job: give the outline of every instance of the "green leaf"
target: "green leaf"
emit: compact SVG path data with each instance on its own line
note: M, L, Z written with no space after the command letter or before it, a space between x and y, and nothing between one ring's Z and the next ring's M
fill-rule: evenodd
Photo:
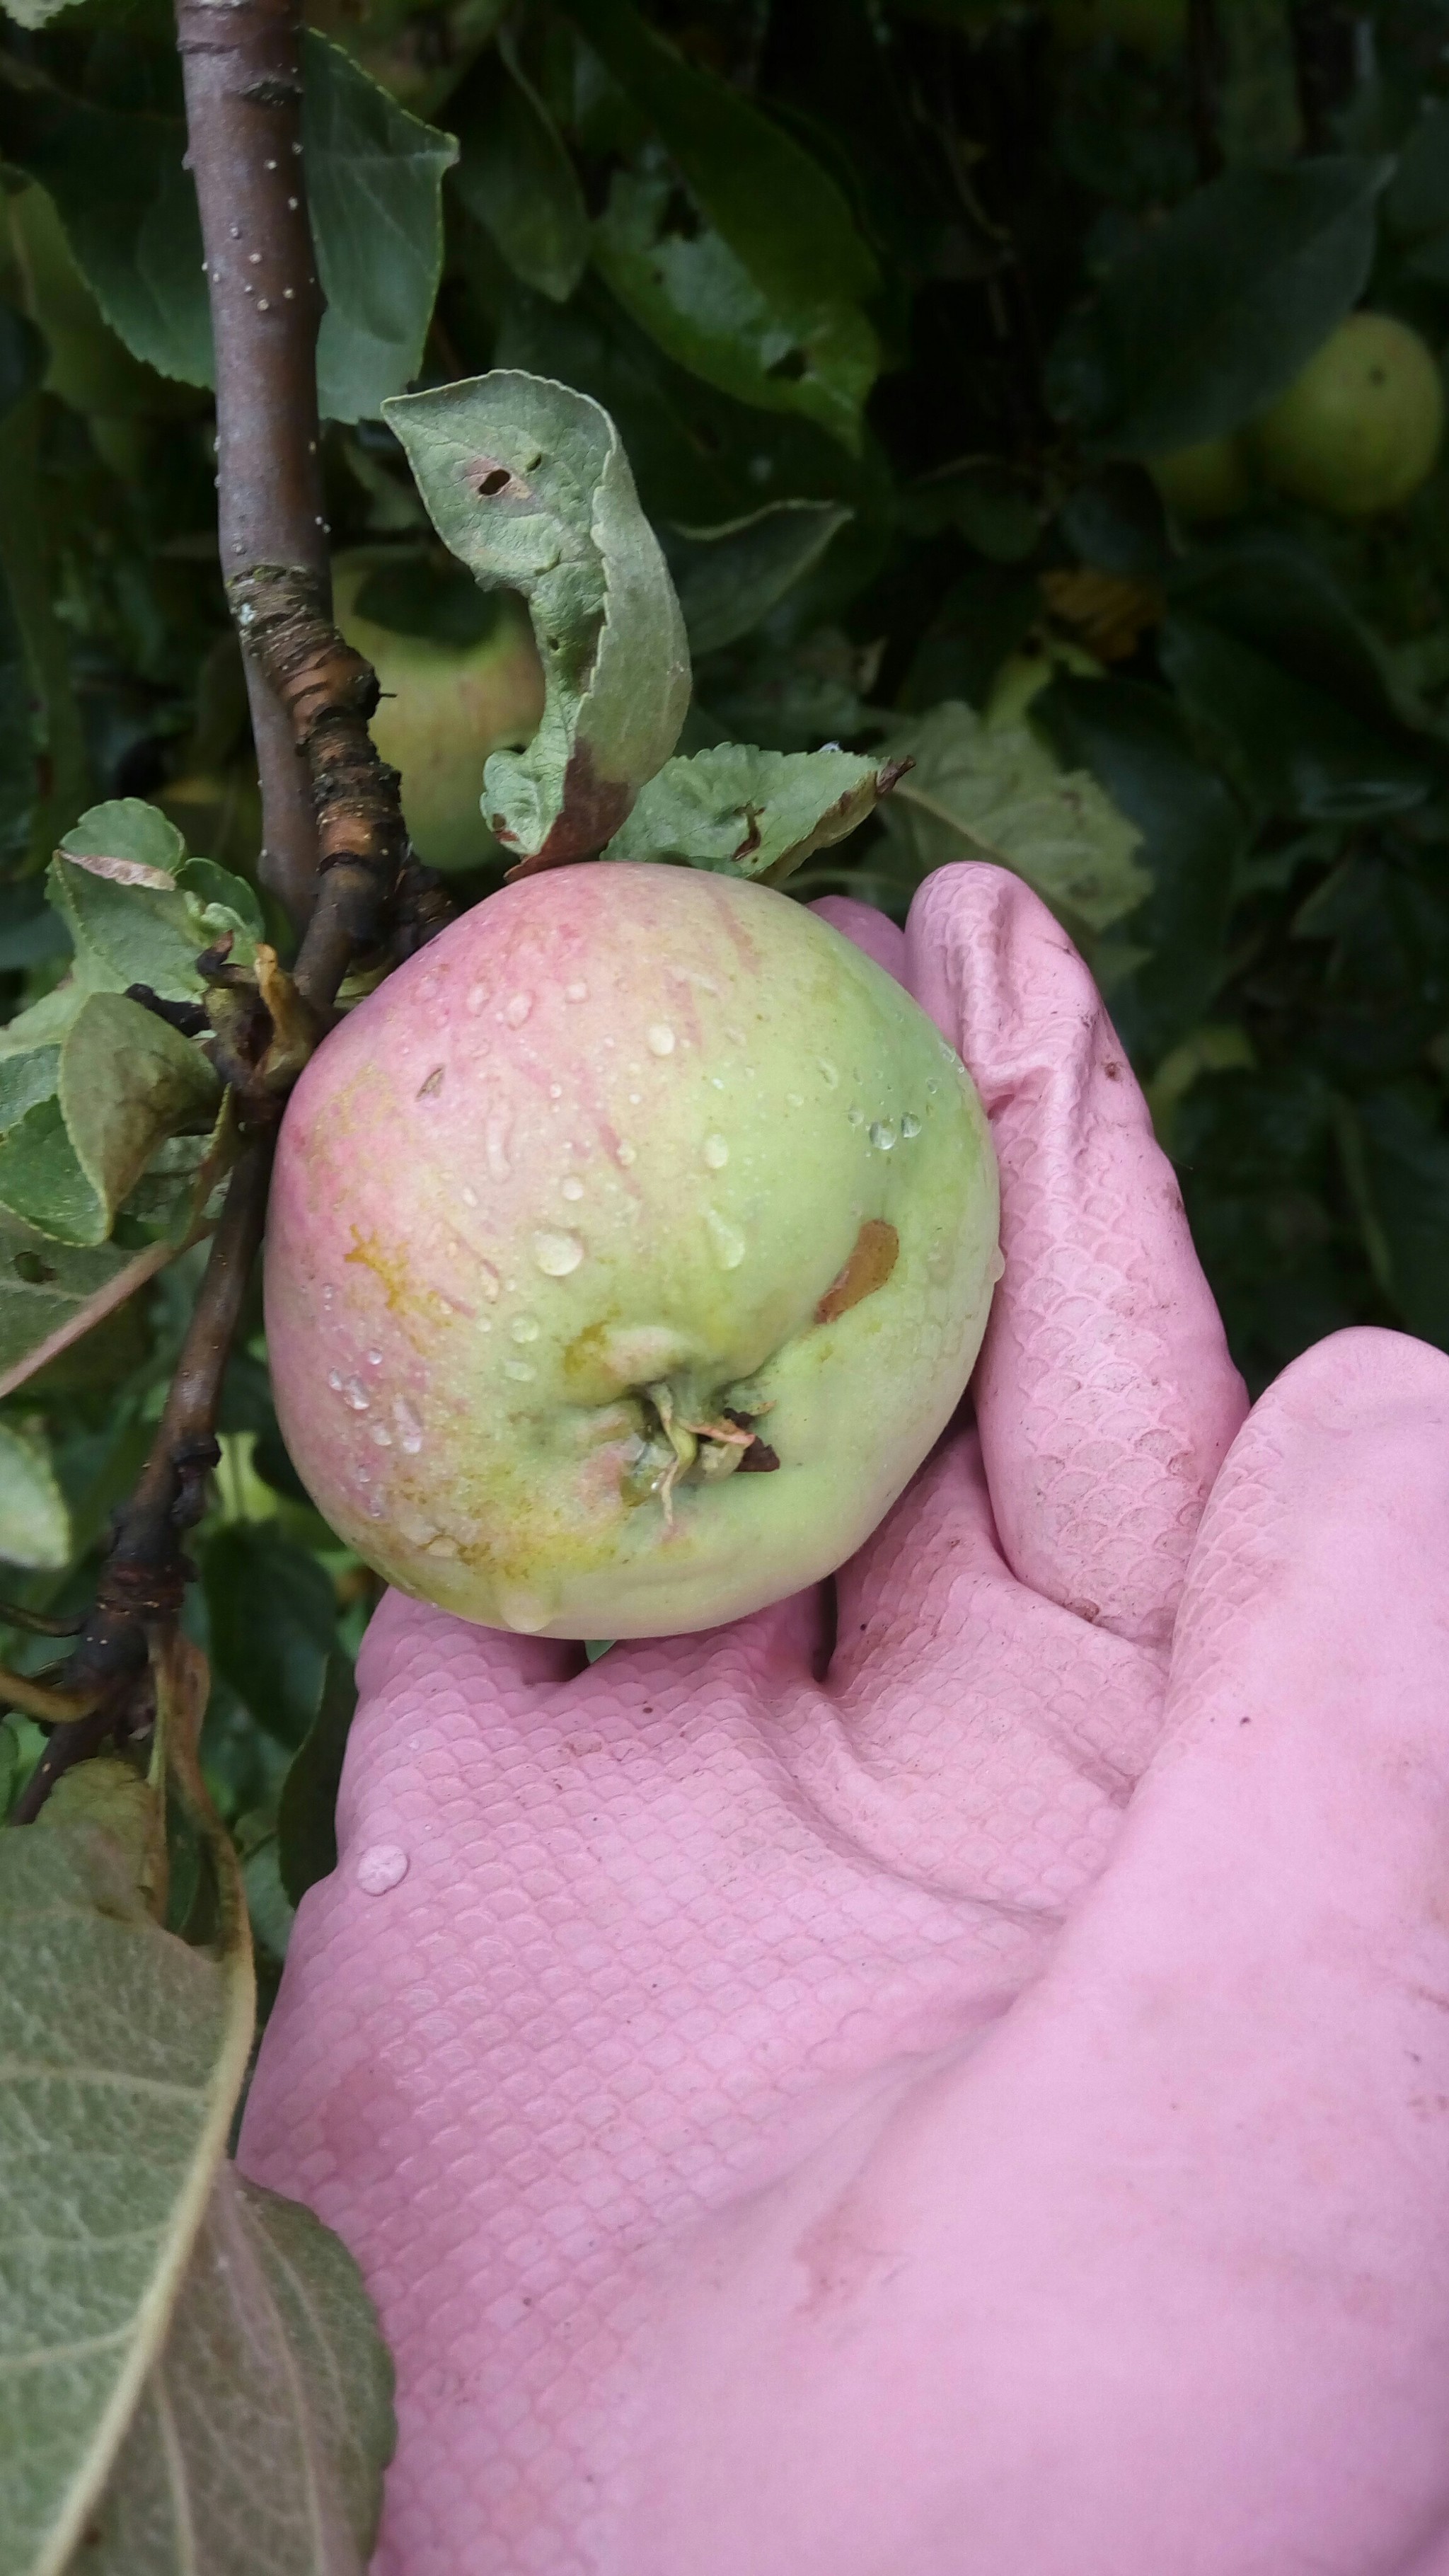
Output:
M114 1216L149 1163L157 1145L180 1130L213 1125L223 1088L210 1062L190 1040L138 1004L116 994L95 994L85 1003L61 1050L59 1099L77 1161L90 1182L104 1214L103 1234L109 1233Z
M1098 933L1134 909L1151 890L1151 879L1136 857L1141 836L1085 771L1064 772L1026 725L991 727L963 702L947 701L891 736L889 757L910 757L915 764L880 810L886 829L917 877L953 860L984 859L1013 870L1069 921Z
M510 587L525 595L544 666L546 693L542 723L526 751L497 751L484 770L483 813L496 837L523 862L523 871L597 853L623 822L641 785L660 768L674 746L689 700L689 662L683 622L659 545L639 506L626 457L609 416L589 398L546 380L500 370L487 376L392 401L385 406L439 534L485 588Z
M172 1259L175 1247L162 1241L138 1251L110 1244L89 1251L61 1245L0 1210L0 1397L11 1393L151 1280Z
M329 1658L318 1712L286 1775L278 1808L277 1842L282 1886L295 1907L308 1888L335 1870L337 1859L335 1813L347 1738L358 1698L352 1666L345 1656L335 1651Z
M217 2177L163 2352L150 2374L105 2491L88 2516L85 2542L71 2562L71 2576L362 2576L375 2536L383 2470L394 2444L390 2367L357 2266L337 2238L301 2206L259 2189L226 2165Z
M218 1674L232 1686L263 1730L287 1746L300 1747L317 1713L330 1654L336 1641L336 1603L331 1581L316 1557L284 1536L274 1522L236 1522L222 1528L206 1544L202 1565L213 1657Z
M218 1077L198 1048L147 1010L115 993L93 993L84 1000L60 1050L58 1096L41 1100L0 1143L0 1205L62 1244L93 1246L109 1237L116 1215L165 1138L214 1118L222 1094Z
M531 287L562 303L579 283L589 255L589 220L574 165L540 96L523 73L511 42L504 36L452 104L460 145L454 183L458 198L490 235L511 269Z
M38 1570L60 1570L69 1563L72 1552L71 1518L52 1465L49 1444L41 1432L0 1421L0 1562Z
M254 961L259 910L250 889L207 861L187 861L181 836L156 808L138 799L122 799L91 808L62 840L48 876L49 898L68 928L77 959L71 982L13 1021L0 1038L0 1055L59 1041L92 991L123 992L133 983L145 983L165 999L196 999L206 990L195 959L221 937L231 936L233 962L244 965Z
M120 1845L94 1825L44 1824L0 1836L0 2167L6 2204L6 2372L0 2382L0 2529L16 2576L52 2576L69 2562L159 2349L221 2161L253 2031L251 1966L237 1890L223 1891L225 1933L220 1955L200 1954L158 1926L134 1886Z
M693 655L701 656L728 646L752 630L820 560L834 537L855 516L847 506L827 501L786 500L715 527L665 530L663 540Z
M453 141L406 112L342 50L310 29L304 35L303 141L319 275L327 303L318 343L319 402L324 416L349 421L376 414L384 397L407 383L419 366L441 266L441 180L457 153ZM108 322L132 353L168 376L208 386L215 373L195 188L183 164L187 133L180 117L84 102L13 68L0 93L0 150L46 186L54 200L71 249Z
M1181 712L1165 692L1133 681L1058 679L1032 711L1045 724L1064 764L1088 769L1143 840L1139 855L1152 880L1152 891L1133 919L1132 932L1152 954L1125 986L1112 990L1113 1015L1128 1047L1157 1058L1202 1017L1224 972L1225 935L1246 828L1242 811L1222 781L1197 755Z
M194 186L182 163L187 143L182 119L137 108L119 109L70 96L11 65L0 91L0 145L7 158L45 186L54 200L72 252L106 318L132 353L167 375L198 386L212 382L211 335Z
M670 762L642 791L632 815L604 853L605 859L682 862L705 869L778 884L815 851L842 840L867 818L895 778L874 759L832 748L793 755L730 742Z
M456 142L407 112L336 45L309 28L304 34L303 132L309 204L326 307L318 340L318 391L322 416L344 422L371 417L418 372L440 275L442 255L441 183L458 154Z
M1058 416L1072 423L1097 451L1139 457L1172 452L1231 430L1260 410L1291 382L1362 292L1373 257L1376 201L1393 168L1389 161L1343 157L1304 161L1283 169L1237 168L1194 193L1111 269L1094 306L1064 331L1049 361L1049 394Z
M1396 714L1373 651L1338 588L1309 554L1285 540L1249 536L1189 566L1176 584L1160 647L1163 665L1188 710L1219 744L1245 791L1264 809L1313 819L1346 819L1408 809L1424 801L1438 767L1432 745L1409 733Z
M843 303L808 313L782 305L763 287L723 234L701 220L666 167L655 155L614 177L607 205L594 230L594 256L600 272L625 308L676 362L747 405L803 414L858 453L863 405L879 368L879 348L871 325L855 306Z
M695 208L679 204L677 186L663 168L644 166L618 177L595 237L595 258L620 300L675 358L740 399L813 417L850 449L859 447L862 406L879 367L879 345L860 305L878 286L876 267L836 183L800 146L726 82L686 61L624 0L574 0L573 14L633 103L650 118Z

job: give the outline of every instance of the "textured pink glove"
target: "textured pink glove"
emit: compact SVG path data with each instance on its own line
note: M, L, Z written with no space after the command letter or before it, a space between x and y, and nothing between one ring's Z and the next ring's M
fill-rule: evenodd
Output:
M1014 879L968 866L929 879L901 936L857 905L825 907L906 979L972 1067L997 1133L1007 1267L975 1385L977 1424L948 1439L838 1585L839 1637L830 1659L814 1594L710 1635L621 1646L591 1671L574 1648L483 1632L390 1596L370 1628L341 1802L338 1871L305 1900L250 2103L242 2162L339 2228L364 2265L398 2361L401 2434L377 2565L388 2576L1329 2576L1449 2576L1449 1360L1387 1333L1347 1333L1290 1367L1248 1422L1169 1170L1090 980L1051 918Z

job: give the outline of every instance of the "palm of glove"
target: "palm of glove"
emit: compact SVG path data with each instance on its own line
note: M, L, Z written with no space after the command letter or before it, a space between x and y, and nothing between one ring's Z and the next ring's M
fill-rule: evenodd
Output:
M1339 1886L1294 1809L1306 1769L1351 1803L1362 1750L1273 1730L1275 1621L1300 1680L1308 1583L1329 1681L1342 1530L1321 1564L1324 1494L1343 1473L1343 1373L1390 1417L1449 1412L1442 1361L1380 1335L1343 1344L1324 1433L1311 1359L1294 1374L1309 1398L1239 1441L1196 1554L1179 1641L1171 1754L1123 1819L1161 1734L1172 1628L1205 1502L1243 1408L1168 1169L1088 978L1049 915L1011 878L969 867L932 878L901 937L858 906L825 907L906 978L977 1074L1002 1159L1006 1272L975 1387L977 1427L960 1426L840 1581L833 1653L814 1594L711 1635L621 1646L587 1672L576 1649L482 1632L390 1596L369 1631L339 1820L340 1869L307 1897L250 2104L242 2160L260 2179L310 2200L361 2257L398 2361L401 2436L377 2566L398 2576L1141 2576L1419 2567L1449 2481L1435 2462L1424 2339L1449 2341L1449 2262L1400 2264L1407 2153L1446 2202L1405 2085L1409 2042L1375 2002L1370 2056L1393 2069L1392 2118L1340 2072L1330 2102L1305 2024L1354 2009L1364 1954L1276 1930L1284 1873L1332 1916ZM1423 2307L1414 2404L1395 2408L1375 2299ZM1399 2187L1395 2215L1343 2254L1385 2118ZM1449 1943L1414 1917L1421 1987L1449 1996ZM1305 2218L1304 2161L1326 2135L1340 2152ZM1438 2000L1407 2020L1448 2068ZM1289 1536L1303 1492L1317 1517L1306 1544ZM1282 2474L1296 2442L1323 2475Z

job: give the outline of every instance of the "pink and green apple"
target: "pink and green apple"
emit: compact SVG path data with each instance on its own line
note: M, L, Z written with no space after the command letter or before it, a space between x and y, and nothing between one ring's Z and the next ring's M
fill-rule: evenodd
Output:
M902 987L825 921L778 893L726 876L648 864L577 864L515 883L466 915L370 996L325 1042L291 1099L280 1140L267 1258L267 1327L280 1422L299 1472L334 1529L398 1587L480 1623L571 1638L667 1634L712 1626L785 1596L838 1567L880 1521L951 1416L975 1361L999 1264L996 1166L980 1101L957 1057Z

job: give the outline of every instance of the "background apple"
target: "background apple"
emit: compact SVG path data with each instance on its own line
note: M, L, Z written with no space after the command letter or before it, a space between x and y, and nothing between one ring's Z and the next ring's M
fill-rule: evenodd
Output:
M495 750L526 745L538 727L544 700L543 673L525 602L512 591L481 592L467 575L458 576L472 631L471 641L457 642L424 633L405 633L363 614L358 599L377 574L394 575L399 567L398 549L354 549L334 564L335 615L344 635L372 663L384 694L370 730L380 752L401 773L403 802L414 846L424 864L448 872L503 858L480 807L485 762Z
M1150 460L1150 469L1165 500L1182 520L1190 523L1207 522L1234 514L1246 506L1253 494L1252 465L1247 443L1241 432L1201 442Z
M1327 339L1295 381L1249 432L1255 459L1265 478L1284 494L1316 504L1336 516L1360 517L1399 506L1417 490L1433 469L1443 432L1444 400L1439 370L1428 346L1410 326L1388 315L1361 312L1350 315Z
M980 1103L957 1058L904 990L827 923L781 895L730 877L604 862L521 880L469 913L380 988L327 1040L293 1096L280 1141L267 1256L268 1336L280 1422L298 1470L333 1527L397 1585L482 1623L572 1637L654 1635L710 1626L784 1596L839 1565L880 1520L950 1416L974 1363L998 1266L995 1163Z

